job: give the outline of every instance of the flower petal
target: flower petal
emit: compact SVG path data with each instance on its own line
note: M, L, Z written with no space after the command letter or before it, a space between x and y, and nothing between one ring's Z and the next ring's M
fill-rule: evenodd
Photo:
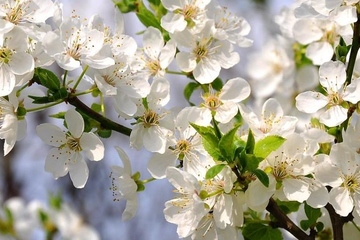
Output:
M92 132L86 133L87 132L83 133L80 139L80 145L83 150L88 158L91 160L98 161L104 158L104 146L101 140Z

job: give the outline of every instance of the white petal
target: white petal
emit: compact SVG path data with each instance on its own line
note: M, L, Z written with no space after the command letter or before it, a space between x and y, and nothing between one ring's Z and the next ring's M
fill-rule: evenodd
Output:
M296 107L299 111L307 113L314 113L316 112L327 105L328 101L327 97L322 94L318 92L310 91L305 92L301 93L295 98L296 102Z
M15 86L16 82L15 76L11 71L10 67L8 65L4 64L0 67L0 96L6 96L10 94L13 90Z
M80 113L73 109L71 109L67 111L65 115L65 120L67 124L68 129L72 136L76 138L80 138L84 130L84 121Z
M69 165L69 171L70 177L74 186L77 188L82 188L84 187L86 183L88 178L89 172L87 165L80 153L75 153L77 154L74 154L75 159L72 159L72 160Z
M115 147L116 150L123 164L124 170L127 174L131 175L132 171L131 168L131 164L128 156L123 149L119 147Z
M157 126L154 126L149 128L144 131L143 140L144 147L151 152L153 152L164 153L166 148L166 140L167 142L166 136L167 130L161 127Z
M360 99L360 78L356 78L358 79L353 79L351 82L351 84L347 85L345 91L343 95L343 100L348 101L354 104L356 104Z
M303 202L309 198L311 192L309 190L309 184L299 179L284 179L283 182L283 189L284 193L288 200L293 201Z
M352 210L354 206L354 203L350 195L346 188L342 187L336 187L338 188L333 188L330 192L330 203L334 208L336 212L337 213L341 216L347 216Z
M12 72L17 75L23 75L33 70L35 65L33 57L29 54L27 53L20 52L13 54L10 61L9 60L9 65L11 69Z
M328 185L334 187L340 186L342 182L340 175L341 174L339 168L335 166L330 164L329 162L325 162L324 160L321 160L322 162L316 166L314 172L316 179L324 185ZM319 161L319 157L320 158L325 155L319 155L315 157L315 161Z
M342 62L338 61L329 61L320 66L319 71L320 80L320 84L328 90L332 89L332 92L338 92L338 91L343 85L346 79L346 70L345 66Z
M152 27L150 27L144 32L143 37L143 42L144 52L152 59L158 59L160 52L164 45L164 41L161 33L159 29Z
M185 52L179 52L178 54L177 52L176 59L177 63L180 69L181 70L185 72L189 72L194 70L197 64L196 65L196 60L191 53Z
M333 127L338 125L345 121L347 118L347 110L340 106L336 105L329 108L329 109L320 115L320 122L324 124L329 127Z
M170 166L175 167L177 156L170 150L166 150L164 154L155 153L150 159L147 166L148 170L153 177L157 179L160 179L165 178L166 174L166 169Z
M177 31L182 31L186 28L187 24L187 23L185 20L183 15L179 14L175 14L171 12L168 12L166 15L161 18L161 26L170 33L173 33Z
M247 81L241 78L233 78L226 82L221 91L219 98L222 100L230 101L239 102L245 99L249 96L251 91L250 86Z
M45 123L37 126L36 129L37 134L41 139L44 143L48 144L55 147L59 147L67 142L66 139L65 133L58 127L52 124L46 123Z
M98 161L104 158L104 146L101 140L94 133L90 132L89 133L85 132L86 133L83 133L80 139L80 145L82 149L90 160Z
M194 78L200 83L203 84L211 83L217 76L218 78L221 68L220 64L216 60L210 59L203 59L198 63L193 71Z
M176 44L174 40L170 39L161 51L159 58L161 68L164 69L168 67L173 60L175 56L176 50Z
M64 176L68 173L68 162L71 157L71 152L69 152L67 148L57 149L59 148L52 148L48 154L46 160L44 169L48 172L52 173L55 179Z
M332 57L334 52L332 46L327 42L316 42L309 44L306 50L306 56L310 59L312 60L314 65L320 65L330 60L331 60Z
M129 220L135 216L137 211L138 205L138 201L137 197L132 199L126 202L126 206L124 212L122 214L122 220L125 221Z

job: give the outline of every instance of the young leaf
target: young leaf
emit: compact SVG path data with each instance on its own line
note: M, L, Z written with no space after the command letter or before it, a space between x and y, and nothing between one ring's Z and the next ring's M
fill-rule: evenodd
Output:
M216 165L207 170L205 177L205 179L210 179L214 178L217 174L221 172L221 171L225 166L225 164L220 164Z
M271 135L273 136L268 136L258 141L255 145L254 152L255 156L263 158L266 158L271 152L276 150L287 140L279 136Z
M136 4L137 0L121 0L113 3L117 6L119 10L123 13L128 13L136 10Z
M235 140L236 133L240 125L238 125L236 126L224 135L222 137L219 142L219 147L220 151L225 159L229 162L232 162L234 158L235 148L234 140Z
M93 103L91 106L91 109L95 111L96 112L100 112L101 110L101 105L97 103Z
M212 88L218 91L220 91L222 89L223 85L223 84L222 80L218 77L211 83Z
M205 149L210 155L212 157L216 160L220 160L223 159L223 158L220 151L218 146L219 140L215 134L213 129L210 127L206 127L197 125L193 123L190 123L190 124L202 137L202 142Z
M269 187L269 178L267 174L263 171L259 169L255 169L251 171L259 180L264 186Z
M306 216L307 216L311 225L315 224L318 218L320 218L322 214L320 208L313 208L310 206L305 202L304 207Z
M139 20L143 23L145 27L147 27L151 26L156 28L160 30L161 32L162 28L159 21L151 11L147 9L143 2L144 1L139 0L138 2L137 0L137 5L136 14Z
M249 223L243 228L242 233L245 239L254 240L282 240L283 238L280 230L276 228L259 223Z
M276 201L278 205L285 214L288 214L292 212L296 212L298 211L301 204L302 203L300 203L296 201L281 201L277 199Z
M51 71L46 69L40 68L35 68L33 79L36 82L47 88L51 91L53 91L55 92L60 89L60 81L56 75Z
M258 168L259 164L263 159L261 158L259 158L252 154L248 154L244 151L242 151L239 158L240 163L244 169L245 170L252 171Z
M185 98L191 106L193 106L196 104L193 104L190 100L191 97L196 88L197 88L201 85L198 83L194 82L190 82L185 86L184 91L184 96Z
M248 136L246 144L246 153L251 154L253 154L254 153L255 139L253 135L251 130L249 130Z

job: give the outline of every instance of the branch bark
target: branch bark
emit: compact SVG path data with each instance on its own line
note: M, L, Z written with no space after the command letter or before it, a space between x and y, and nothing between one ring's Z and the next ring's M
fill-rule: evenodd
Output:
M309 236L293 222L279 207L274 199L270 198L269 202L266 208L267 212L268 211L278 220L277 225L278 226L286 230L292 234L292 235L298 239L305 240L313 240L316 238L313 236Z

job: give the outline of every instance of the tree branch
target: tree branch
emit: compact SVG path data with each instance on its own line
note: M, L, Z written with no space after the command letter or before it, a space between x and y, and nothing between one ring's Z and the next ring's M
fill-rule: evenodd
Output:
M279 207L274 199L270 198L269 202L266 208L267 212L268 211L278 220L277 225L278 226L286 230L292 234L292 235L298 239L305 240L313 240L316 238L315 237L307 235L304 231L297 226Z
M109 119L94 111L76 97L70 95L67 99L67 102L76 107L80 109L90 117L99 122L103 128L116 131L125 135L130 136L132 130L131 129L121 125Z

